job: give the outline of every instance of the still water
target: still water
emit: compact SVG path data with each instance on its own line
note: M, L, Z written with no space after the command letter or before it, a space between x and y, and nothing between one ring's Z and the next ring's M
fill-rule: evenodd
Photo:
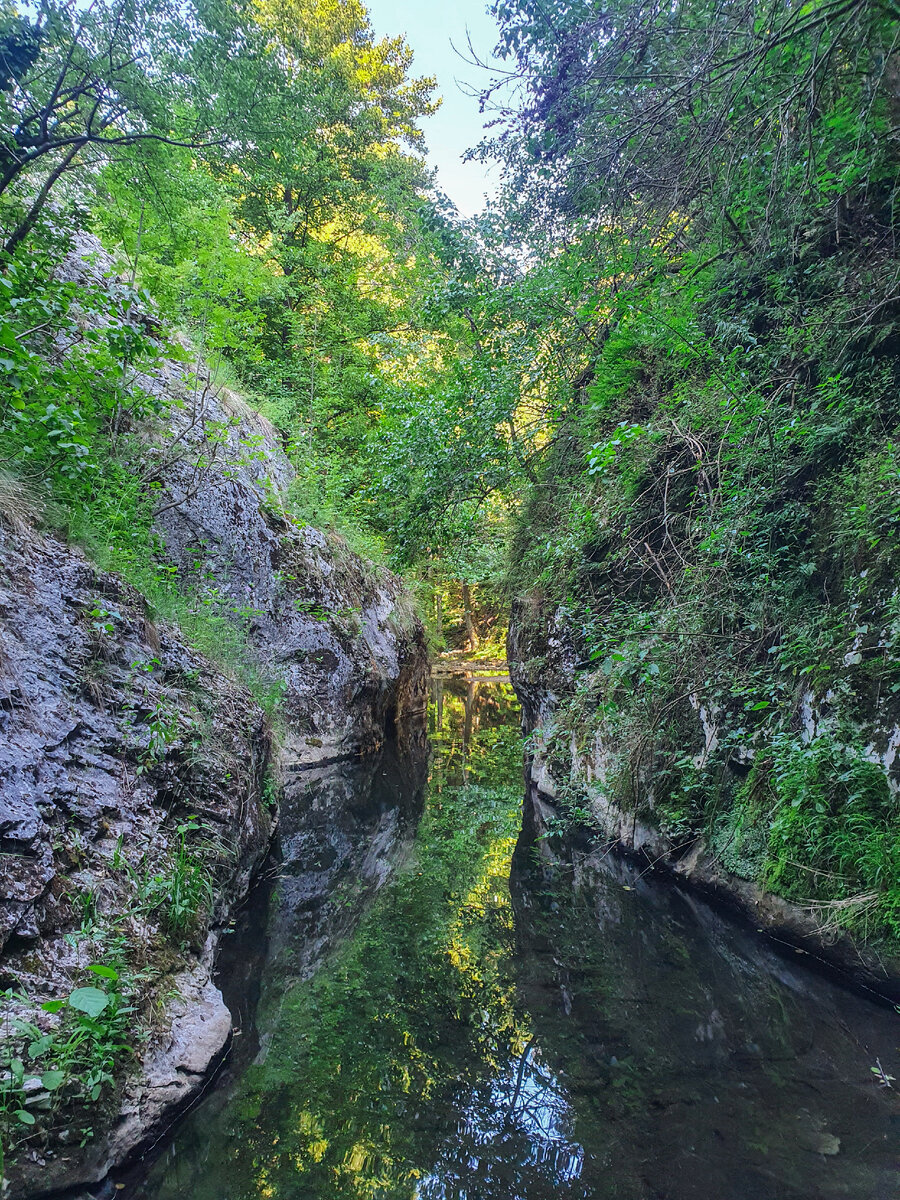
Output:
M900 1193L900 1085L883 1086L871 1068L900 1077L900 1017L834 985L713 912L702 901L601 854L538 846L522 827L521 744L514 698L507 684L437 683L429 718L431 747L294 776L282 816L281 859L267 888L259 889L222 959L222 982L242 1029L227 1076L188 1119L140 1180L117 1194L148 1200L725 1200L898 1200Z

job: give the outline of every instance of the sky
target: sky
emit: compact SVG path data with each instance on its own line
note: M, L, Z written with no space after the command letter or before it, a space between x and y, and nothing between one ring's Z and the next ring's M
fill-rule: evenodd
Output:
M365 0L376 35L389 36L404 34L414 53L412 74L437 76L437 95L444 99L438 113L423 122L429 163L438 170L438 187L447 194L465 216L473 216L483 208L486 195L496 190L497 169L478 162L463 163L462 154L482 140L484 118L479 114L477 98L466 94L459 84L467 82L476 87L482 87L489 74L464 61L453 47L468 57L467 35L471 38L472 46L483 61L491 61L491 51L497 40L497 25L487 12L486 0Z

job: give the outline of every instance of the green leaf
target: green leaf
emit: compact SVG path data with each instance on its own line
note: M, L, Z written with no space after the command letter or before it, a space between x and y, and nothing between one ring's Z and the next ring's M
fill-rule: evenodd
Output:
M25 1125L31 1126L35 1124L35 1117L29 1112L23 1109L15 1111L15 1115L18 1121Z
M64 1001L58 1000L44 1002L41 1006L42 1010L51 1013L59 1012L64 1006Z
M114 981L118 981L119 977L118 973L111 967L101 964L93 964L88 967L89 971L101 977Z
M29 1058L36 1058L45 1053L53 1044L54 1040L52 1035L47 1034L31 1042L28 1048L28 1054Z
M48 1091L55 1091L62 1085L65 1080L65 1073L59 1070L53 1070L42 1073L41 1080L42 1087Z
M109 1003L109 998L106 993L96 987L81 987L72 992L68 1000L69 1006L91 1017L95 1017L102 1013Z

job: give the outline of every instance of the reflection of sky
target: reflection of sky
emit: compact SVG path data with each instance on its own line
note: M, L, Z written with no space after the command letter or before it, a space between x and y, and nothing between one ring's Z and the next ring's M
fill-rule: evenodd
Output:
M580 1177L584 1159L584 1148L572 1139L572 1112L563 1088L540 1060L539 1051L529 1042L520 1059L513 1061L496 1081L473 1088L455 1132L446 1142L438 1164L417 1186L415 1200L473 1200L491 1195L511 1200L530 1195L529 1182L537 1183L543 1195L547 1184L560 1187Z

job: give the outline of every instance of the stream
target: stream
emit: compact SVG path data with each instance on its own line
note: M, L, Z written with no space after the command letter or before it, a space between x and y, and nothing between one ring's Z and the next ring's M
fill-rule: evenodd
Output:
M149 1200L546 1200L569 1197L622 1200L895 1200L900 1194L900 1082L900 1022L896 1014L811 971L802 960L715 912L697 897L604 854L564 847L541 855L522 827L522 746L514 694L503 681L436 681L429 717L429 743L361 762L295 773L282 811L279 860L228 938L218 974L240 1030L227 1071L140 1175L116 1194Z

